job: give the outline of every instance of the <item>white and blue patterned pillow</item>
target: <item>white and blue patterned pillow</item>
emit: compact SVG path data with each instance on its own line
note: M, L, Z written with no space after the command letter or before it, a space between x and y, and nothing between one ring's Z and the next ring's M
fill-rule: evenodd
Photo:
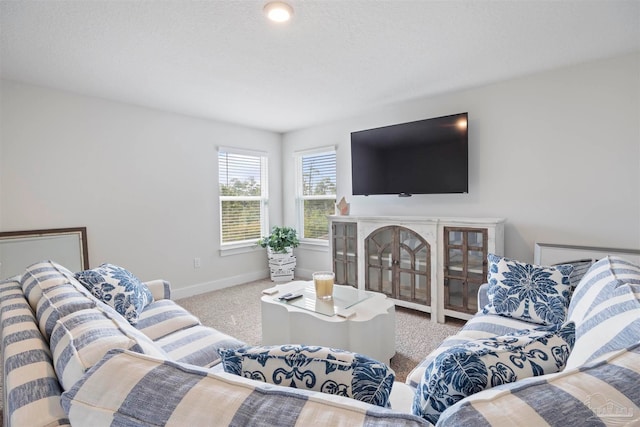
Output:
M87 288L95 297L112 307L120 314L125 317L130 324L135 325L138 320L140 312L149 304L153 301L153 297L147 286L126 269L112 264L104 263L97 268L76 273L75 276L81 284Z
M219 350L225 372L273 384L316 391L344 396L383 407L388 406L390 393L395 377L393 371L384 364L366 356L346 351L322 347L295 345L247 347L237 349L227 349Z
M489 267L488 280L489 286L487 292L489 303L483 309L483 314L495 314L515 318L534 323L546 325L556 325L564 323L568 309L571 289L570 284L570 276L573 270L573 266L568 264L551 267L541 266L524 263L491 254L488 254Z
M461 345L452 347L439 354L427 368L422 379L417 388L413 406L413 413L424 418L435 425L443 411L468 396L489 388L527 378L561 371L564 367L575 341L575 329L573 321L561 326L548 326L540 327L533 330L525 329L503 336L471 341Z

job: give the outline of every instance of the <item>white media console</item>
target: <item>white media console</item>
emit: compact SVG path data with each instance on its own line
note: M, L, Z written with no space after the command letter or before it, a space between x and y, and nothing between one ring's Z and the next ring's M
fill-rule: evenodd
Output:
M397 216L330 216L332 260L337 283L350 285L362 289L384 293L398 305L431 313L431 320L443 323L446 316L468 319L477 311L477 292L480 285L486 281L487 267L487 253L504 254L504 218L401 217Z

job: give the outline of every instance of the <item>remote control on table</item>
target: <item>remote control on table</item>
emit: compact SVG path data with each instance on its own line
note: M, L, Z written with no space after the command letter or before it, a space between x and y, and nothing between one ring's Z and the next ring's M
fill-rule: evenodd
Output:
M302 296L302 293L298 292L294 293L288 293L278 298L281 300L288 301L289 301L293 300Z

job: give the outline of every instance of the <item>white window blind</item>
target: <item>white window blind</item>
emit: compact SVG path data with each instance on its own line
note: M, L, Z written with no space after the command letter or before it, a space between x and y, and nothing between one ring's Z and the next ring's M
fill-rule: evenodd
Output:
M227 151L221 148L218 153L219 169L219 182L221 230L221 243L224 244L254 241L260 237L266 228L267 180L267 160L266 155Z
M336 193L336 154L335 150L321 152L303 153L298 154L298 185L299 215L303 238L328 240L328 221L327 216L335 213Z

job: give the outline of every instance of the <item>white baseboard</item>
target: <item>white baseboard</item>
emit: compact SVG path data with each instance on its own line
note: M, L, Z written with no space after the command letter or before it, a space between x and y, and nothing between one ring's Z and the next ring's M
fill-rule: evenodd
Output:
M176 300L226 288L245 283L257 280L265 279L269 278L269 269L230 277L228 277L221 279L180 288L172 288L171 293L171 299Z

